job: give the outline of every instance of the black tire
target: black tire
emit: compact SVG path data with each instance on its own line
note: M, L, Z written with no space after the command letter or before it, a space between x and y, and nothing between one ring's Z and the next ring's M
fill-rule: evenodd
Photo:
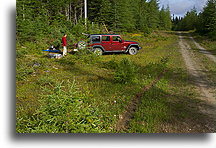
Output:
M86 47L86 42L84 41L79 41L78 44L78 49L85 49Z
M99 56L103 54L103 50L100 48L94 48L93 51L95 54Z
M130 47L128 51L129 54L132 55L136 55L138 53L138 49L135 47Z

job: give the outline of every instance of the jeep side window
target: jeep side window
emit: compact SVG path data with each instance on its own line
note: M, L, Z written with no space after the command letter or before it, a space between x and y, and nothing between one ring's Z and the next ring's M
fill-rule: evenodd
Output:
M102 36L102 41L110 41L110 36Z
M93 36L92 38L92 42L95 43L100 42L100 36Z
M121 40L120 36L113 36L112 39L112 41L117 41Z

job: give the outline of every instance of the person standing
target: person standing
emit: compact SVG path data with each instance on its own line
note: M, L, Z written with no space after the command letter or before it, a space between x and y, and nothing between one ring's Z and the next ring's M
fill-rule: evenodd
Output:
M67 35L65 33L63 37L62 36L62 41L63 51L63 55L64 57L67 53L67 46L66 48L67 44L67 40L66 39Z

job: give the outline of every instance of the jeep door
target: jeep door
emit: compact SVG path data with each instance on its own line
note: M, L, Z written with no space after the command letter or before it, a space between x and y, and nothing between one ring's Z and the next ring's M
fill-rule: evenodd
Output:
M104 35L102 36L102 40L101 44L106 51L110 51L111 49L111 37L107 35L108 36Z
M119 40L122 40L120 36L112 36L112 43L111 50L114 51L121 51L125 50L123 49L123 45L121 41Z

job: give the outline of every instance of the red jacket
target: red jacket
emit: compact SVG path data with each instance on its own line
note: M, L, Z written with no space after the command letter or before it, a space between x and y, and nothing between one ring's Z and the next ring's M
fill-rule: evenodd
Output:
M66 37L64 35L62 38L62 46L66 46L67 44Z

